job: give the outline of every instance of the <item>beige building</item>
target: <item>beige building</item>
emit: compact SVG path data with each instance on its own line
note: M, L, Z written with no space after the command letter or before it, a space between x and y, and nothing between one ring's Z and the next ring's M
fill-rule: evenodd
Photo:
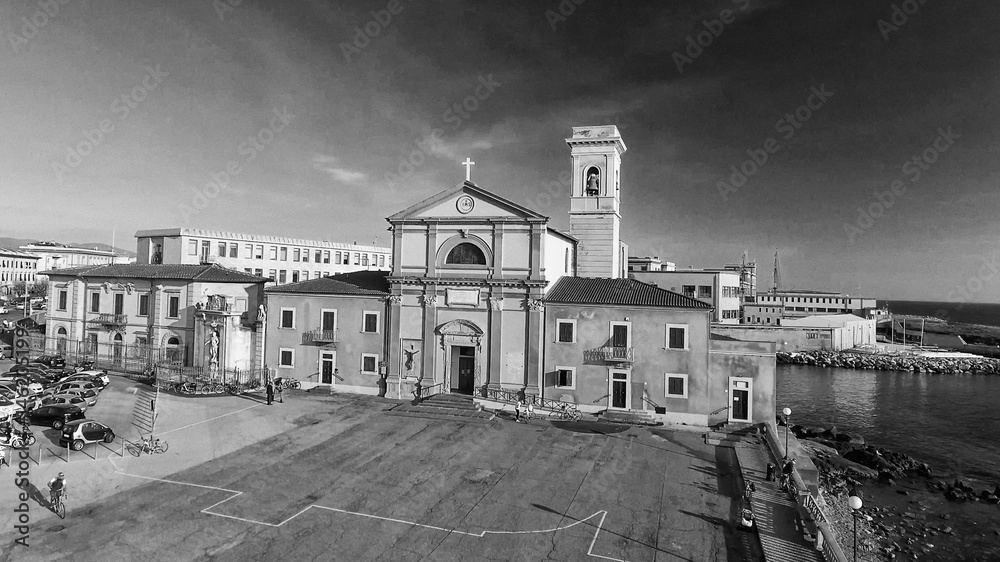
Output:
M276 284L294 283L357 270L375 270L388 271L392 265L391 248L279 237L185 228L143 230L136 232L137 246L137 264L199 264L212 263L270 279Z
M739 324L741 307L740 277L737 272L718 270L697 269L683 270L662 270L630 271L629 277L703 302L713 307L711 321L714 323Z
M713 325L712 333L744 341L767 341L775 343L777 351L831 350L838 351L876 343L876 320L864 318L850 314L833 314L784 319L780 325L747 325L731 326Z
M105 265L114 263L116 257L113 251L73 247L51 242L39 242L32 244L20 246L21 251L39 256L38 269L41 272L70 268ZM46 282L46 276L40 272L36 277L39 282Z
M746 324L768 324L769 317L776 325L779 318L784 325L784 318L798 318L820 314L852 314L864 317L873 316L877 310L876 298L858 297L830 292L795 290L773 291L758 293L756 299L756 307L747 306L744 316Z
M36 255L23 251L0 248L0 295L10 295L14 285L20 283L25 283L30 286L36 282L36 277L39 270L38 265L41 258Z

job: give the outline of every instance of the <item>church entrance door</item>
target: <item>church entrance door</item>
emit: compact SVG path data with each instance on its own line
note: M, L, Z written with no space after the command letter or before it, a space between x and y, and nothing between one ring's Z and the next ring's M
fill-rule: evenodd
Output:
M453 372L457 374L457 386L452 390L464 394L472 394L474 390L475 380L475 347L467 346L456 346L455 359Z

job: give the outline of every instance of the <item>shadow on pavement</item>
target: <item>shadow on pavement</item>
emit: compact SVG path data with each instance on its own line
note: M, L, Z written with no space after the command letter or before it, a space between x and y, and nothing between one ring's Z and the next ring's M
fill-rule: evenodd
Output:
M34 484L29 481L26 481L26 485L21 487L28 495L29 499L35 501L40 506L50 511L52 506L48 499Z
M660 549L656 545L652 545L637 539L617 533L606 528L602 527L600 531L643 546L653 550L659 552L690 562L696 562L689 558L682 556L676 552ZM543 505L532 503L531 505L540 510L555 514L573 521L582 523L592 528L597 529L597 525L592 522L592 519L582 520L571 516Z

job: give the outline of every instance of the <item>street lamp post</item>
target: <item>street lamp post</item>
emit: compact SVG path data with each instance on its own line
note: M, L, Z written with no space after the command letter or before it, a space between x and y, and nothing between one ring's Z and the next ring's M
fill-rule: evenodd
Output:
M789 457L788 450L788 440L789 422L789 418L792 412L790 408L786 407L782 411L785 417L785 427L786 425L785 434L785 453L784 455L786 459Z
M848 503L850 508L851 508L854 521L854 561L857 562L857 522L860 511L863 504L861 498L853 495L849 497Z

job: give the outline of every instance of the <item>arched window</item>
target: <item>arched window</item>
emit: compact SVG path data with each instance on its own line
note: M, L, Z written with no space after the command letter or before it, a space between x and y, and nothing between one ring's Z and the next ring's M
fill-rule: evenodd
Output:
M449 253L445 262L447 264L472 265L487 265L486 257L481 249L473 243L466 243L457 244Z
M585 194L588 196L595 196L599 195L600 191L601 176L599 167L593 166L587 170L585 180Z

